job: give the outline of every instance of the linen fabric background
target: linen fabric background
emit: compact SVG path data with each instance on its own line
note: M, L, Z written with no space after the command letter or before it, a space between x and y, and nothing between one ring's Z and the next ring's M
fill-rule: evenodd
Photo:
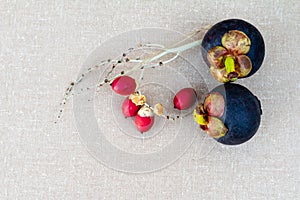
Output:
M300 2L295 0L290 1L228 0L222 1L200 0L175 0L145 1L133 0L122 1L108 0L98 1L90 0L86 1L0 0L0 68L1 72L0 85L0 199L261 199L300 199L300 149L299 142L300 84L299 80L300 20ZM186 33L196 29L229 18L241 18L255 25L264 36L266 47L266 55L262 68L251 78L239 81L260 98L263 108L262 123L257 135L249 142L237 147L229 147L218 145L203 159L197 153L197 140L192 146L178 161L168 167L153 173L137 174L122 173L106 167L93 158L81 143L72 111L72 103L67 104L63 118L58 125L53 125L64 90L71 80L75 79L83 63L92 51L106 40L122 32L145 27L159 27Z

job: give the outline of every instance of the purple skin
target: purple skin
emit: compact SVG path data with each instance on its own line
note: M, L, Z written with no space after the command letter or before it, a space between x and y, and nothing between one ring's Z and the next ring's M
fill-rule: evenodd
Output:
M216 24L208 30L204 37L202 41L202 55L205 62L210 68L210 64L207 58L207 52L211 49L216 46L222 46L221 39L225 33L231 30L237 30L241 31L247 35L250 39L251 43L250 51L246 54L250 59L252 63L252 69L248 75L244 77L239 77L242 78L249 77L253 75L260 67L263 61L265 53L265 45L262 36L258 30L254 26L247 22L243 20L237 19L231 19L225 20L220 22Z
M262 111L260 102L256 96L251 93L248 89L238 84L227 83L223 85L220 85L212 90L212 92L217 92L223 95L225 102L225 109L224 113L220 118L224 123L228 130L225 136L215 139L219 142L228 145L235 145L243 143L247 141L253 137L257 131L260 124Z

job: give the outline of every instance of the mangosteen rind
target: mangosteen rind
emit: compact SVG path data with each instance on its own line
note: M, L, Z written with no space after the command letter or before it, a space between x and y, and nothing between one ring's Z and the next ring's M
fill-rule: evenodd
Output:
M257 131L260 125L261 117L262 112L260 102L257 97L250 92L246 87L236 84L231 83L227 83L219 86L212 90L212 92L218 92L222 94L225 100L225 110L223 116L220 118L228 129L228 131L225 136L215 139L220 143L228 145L235 145L243 143L247 141L253 137Z

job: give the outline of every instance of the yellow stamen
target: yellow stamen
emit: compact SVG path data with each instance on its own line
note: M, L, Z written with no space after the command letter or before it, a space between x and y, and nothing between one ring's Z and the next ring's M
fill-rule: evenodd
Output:
M196 109L194 109L194 119L198 124L203 125L207 125L208 123L207 119L205 119L205 115L203 114L201 114L197 113Z
M229 56L227 57L226 57L225 61L224 65L225 63L226 73L228 74L232 72L235 72L235 61L233 57Z

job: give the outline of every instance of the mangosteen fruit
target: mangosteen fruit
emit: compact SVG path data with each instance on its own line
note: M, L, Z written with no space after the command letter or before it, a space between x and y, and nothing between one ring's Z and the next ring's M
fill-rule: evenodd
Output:
M194 110L194 118L197 123L200 124L200 128L206 131L211 136L219 142L228 145L237 145L246 142L254 136L258 129L260 124L262 111L259 99L254 95L245 87L238 84L227 83L215 87L206 97L203 104L199 104Z

